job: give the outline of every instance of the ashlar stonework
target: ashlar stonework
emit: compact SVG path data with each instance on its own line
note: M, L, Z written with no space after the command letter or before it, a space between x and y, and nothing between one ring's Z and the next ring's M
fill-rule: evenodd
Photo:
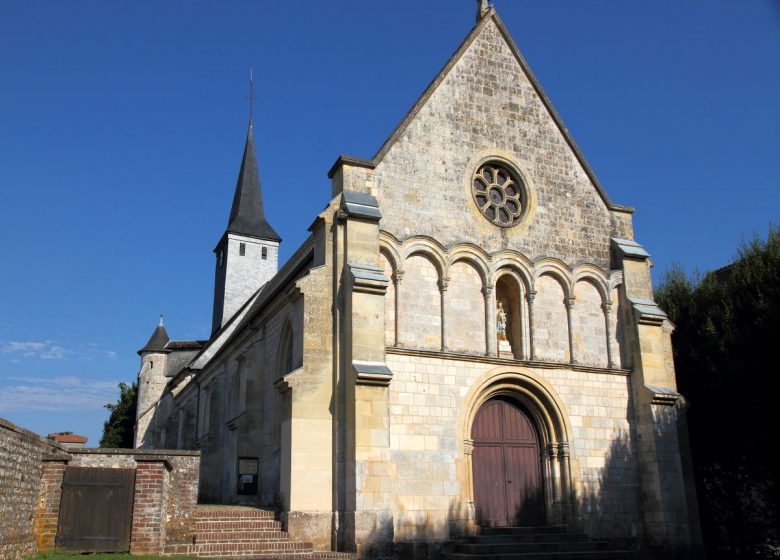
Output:
M275 258L279 239L264 215L251 124L228 229L217 247L214 331L209 341L171 341L161 325L141 352L136 446L201 450L200 500L209 503L251 503L277 509L291 537L312 542L321 550L356 551L364 555L424 555L485 525L511 525L529 518L648 549L687 550L698 542L695 505L680 453L687 436L677 428L684 401L677 392L670 343L671 323L652 300L649 256L634 239L631 209L611 202L553 108L494 9L484 5L474 28L406 117L371 160L341 156L330 170L332 200L313 222L310 236L280 269ZM474 420L480 410L500 399L507 416L481 435L475 452ZM532 496L521 493L524 468L516 461L521 449L541 479ZM511 418L521 418L533 445L523 447ZM496 490L474 492L487 476ZM523 515L506 505L520 502ZM485 169L502 170L486 179ZM505 187L510 176L519 190Z

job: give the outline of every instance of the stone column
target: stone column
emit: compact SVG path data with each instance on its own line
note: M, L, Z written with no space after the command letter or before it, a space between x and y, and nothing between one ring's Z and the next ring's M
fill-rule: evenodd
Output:
M440 304L441 310L440 315L441 319L441 350L446 352L448 348L447 343L447 310L447 291L450 278L448 277L443 277L439 280L440 300Z
M404 272L403 270L395 270L393 274L392 280L394 284L395 292L395 304L394 315L395 321L394 344L395 348L401 346L400 341L400 333L401 331L400 326L402 319L402 313L400 313L402 297L402 289L401 289Z
M495 291L493 286L490 285L483 287L482 291L484 298L486 330L486 354L493 357L498 356L498 343L497 336L496 313Z
M572 496L570 468L570 455L568 442L559 442L557 445L557 454L560 472L561 504L562 523L566 524L571 517L572 513Z
M467 478L466 482L467 488L468 504L473 511L474 504L473 472L473 465L472 460L474 443L472 439L466 438L464 441L464 454L466 458L467 472Z
M528 306L529 344L529 356L530 360L536 360L536 351L534 341L534 303L536 292L537 291L530 289L526 295L526 298Z
M561 473L556 443L547 443L546 450L547 460L549 467L549 472L548 481L551 494L550 501L552 504L552 520L554 524L559 524L562 518L561 511Z
M130 554L160 555L163 551L165 540L165 530L167 514L167 474L171 467L167 460L152 455L148 456L137 456L135 460L137 464L135 479L135 490L133 502L133 513L130 546Z
M62 486L65 469L71 457L58 455L56 456L43 458L42 473L38 504L35 516L35 528L38 552L43 552L53 550L55 545L62 493Z
M601 306L604 312L605 324L606 344L608 359L608 368L616 368L614 356L613 335L613 329L611 312L612 308L611 302L607 301Z
M570 364L577 364L577 359L575 351L573 327L573 317L575 301L575 297L569 297L564 300L567 312L568 337L570 354Z

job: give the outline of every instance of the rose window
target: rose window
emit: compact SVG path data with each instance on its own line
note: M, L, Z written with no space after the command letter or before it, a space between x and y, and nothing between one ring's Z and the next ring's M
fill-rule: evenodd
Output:
M481 166L475 173L472 180L472 192L475 202L483 215L494 224L501 227L511 227L517 225L520 221L524 207L524 184L505 167L492 161Z

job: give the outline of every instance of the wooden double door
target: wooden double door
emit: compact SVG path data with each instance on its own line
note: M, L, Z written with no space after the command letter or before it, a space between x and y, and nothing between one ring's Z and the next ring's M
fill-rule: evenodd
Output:
M478 523L483 526L522 526L543 525L545 520L543 487L542 483L540 445L537 431L527 412L514 400L504 397L496 397L486 402L477 413L472 428L471 436L473 441L472 465L475 506Z

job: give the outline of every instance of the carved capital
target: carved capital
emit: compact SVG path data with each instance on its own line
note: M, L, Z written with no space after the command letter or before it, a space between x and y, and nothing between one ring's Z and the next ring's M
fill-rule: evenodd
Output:
M443 292L447 291L450 279L450 277L441 277L438 282L439 289L442 293Z
M559 442L557 445L557 451L559 459L563 460L570 457L569 442Z
M404 274L404 270L395 270L392 275L392 280L395 286L398 286L402 282Z
M474 443L472 439L464 439L464 454L467 455L472 455L473 451Z
M612 303L608 301L602 304L602 309L604 313L604 314L608 316L611 312L612 307Z
M485 299L489 299L491 296L494 290L493 286L484 286L481 291Z
M529 290L526 294L526 299L529 304L533 304L535 297L537 293L535 290Z
M572 310L574 307L576 298L572 296L573 297L568 297L564 299L564 303L567 309L568 310Z

